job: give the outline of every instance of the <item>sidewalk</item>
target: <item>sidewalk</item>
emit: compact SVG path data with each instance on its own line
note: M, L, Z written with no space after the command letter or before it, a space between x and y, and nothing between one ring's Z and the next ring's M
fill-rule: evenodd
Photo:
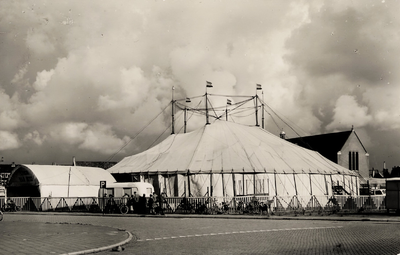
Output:
M231 219L254 219L277 220L308 220L315 221L313 220L330 221L366 221L389 222L400 222L400 216L385 215L365 214L343 214L321 215L302 215L300 214L296 216L291 214L287 215L271 215L271 216L255 214L251 215L247 214L242 215L234 214L219 214L213 215L191 214L167 214L166 216L154 215L131 215L138 217L156 217L179 218L215 218L224 219L222 218Z
M400 215L379 213L351 213L341 212L333 214L328 214L324 213L320 215L315 213L311 214L296 214L291 213L285 214L264 215L256 214L176 214L174 213L162 215L142 214L106 214L82 212L81 213L77 212L72 213L70 212L33 212L26 211L22 212L16 212L13 214L40 215L65 215L88 216L118 217L154 217L177 218L217 218L224 219L222 218L233 219L259 219L282 220L314 220L337 221L368 221L391 222L400 222Z
M84 254L106 250L111 250L114 246L122 245L128 242L132 239L132 235L124 230L120 230L109 227L79 224L59 223L43 223L33 222L7 221L7 216L0 223L1 254Z

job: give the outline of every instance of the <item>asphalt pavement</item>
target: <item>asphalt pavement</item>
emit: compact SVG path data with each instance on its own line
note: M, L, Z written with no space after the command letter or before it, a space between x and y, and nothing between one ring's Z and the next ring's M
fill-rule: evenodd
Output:
M15 213L5 213L3 221L0 222L0 235L1 245L0 254L86 254L104 251L109 251L119 249L123 249L124 245L136 238L133 234L123 229L115 228L101 224L101 218L99 224L88 224L76 223L67 220L73 215L88 216L102 216L98 214L57 213L21 212ZM276 215L272 216L258 215L198 215L186 214L188 215L170 214L165 216L145 215L131 215L107 215L103 216L105 221L109 217L155 217L178 218L206 218L249 219L282 220L295 220L354 221L400 222L400 217L391 215L376 215L372 214L356 215L335 214L331 215ZM48 215L66 215L57 222L51 221L47 222L42 220ZM42 218L41 222L28 220L33 217L38 217ZM13 214L26 217L12 217Z

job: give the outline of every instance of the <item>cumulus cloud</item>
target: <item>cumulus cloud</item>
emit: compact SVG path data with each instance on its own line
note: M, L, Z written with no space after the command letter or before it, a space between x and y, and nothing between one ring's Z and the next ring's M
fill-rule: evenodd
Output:
M362 128L373 147L377 134L375 130L388 130L394 133L400 126L397 110L400 106L395 95L400 93L398 88L399 76L396 71L399 67L398 55L400 46L397 30L400 20L396 12L399 8L399 2L369 3L363 1L339 2L287 1L283 2L259 1L250 3L226 1L179 2L171 1L124 1L116 3L107 1L71 1L54 3L44 0L35 2L3 1L0 13L2 20L0 27L1 50L0 67L0 130L23 138L17 160L39 161L34 156L43 159L44 163L67 160L78 151L81 158L104 160L117 151L141 131L144 136L129 144L113 161L148 148L160 134L168 135L171 122L171 109L167 107L171 100L173 85L175 100L205 94L205 80L213 82L214 87L208 91L212 94L255 95L255 84L263 84L265 102L303 135L310 135L344 128L348 125ZM286 124L266 114L267 129L277 134ZM192 130L204 124L204 116L192 116L187 129ZM225 105L226 98L210 97L213 106ZM182 128L182 112L176 112L176 129ZM4 148L3 152L9 158L17 154ZM241 119L248 124L254 123L254 116ZM289 128L284 128L289 137L296 136ZM198 105L201 99L194 99L190 106ZM145 128L152 121L152 125Z
M95 123L91 125L84 123L63 123L52 126L49 134L51 139L56 141L62 144L73 145L78 148L93 151L105 155L109 155L116 151L127 143L130 139L129 137L125 136L121 139L116 136L112 130L111 126L99 123Z
M35 31L31 31L27 33L26 41L26 45L37 54L39 55L43 55L52 53L55 49L54 45L51 42L47 34L39 33L33 32Z
M20 147L20 142L17 134L15 133L10 132L6 131L0 131L0 150L10 150L15 149Z
M400 138L397 134L399 127L398 109L400 105L396 95L400 92L398 87L399 75L392 71L400 67L400 63L396 55L400 52L399 39L396 27L400 26L400 20L396 15L395 10L400 7L398 2L389 1L370 3L355 1L345 4L340 4L326 1L310 5L306 21L297 28L293 30L292 34L285 44L288 50L284 57L302 88L299 98L302 102L306 101L313 113L321 122L320 133L349 129L353 124L355 128L362 128L365 140L370 141L369 155L377 155L371 158L371 166L379 166L385 156L391 153L388 145L398 143ZM386 136L382 136L382 129L394 135L391 140ZM391 160L392 165L395 160L393 156Z
M85 149L97 152L106 155L110 155L117 151L130 141L129 137L125 136L121 139L116 136L111 129L110 126L99 124L97 124L92 127L86 130L84 134L84 140L79 146L79 148Z
M41 146L46 138L47 137L42 137L38 131L34 130L33 132L30 132L26 134L23 140L23 141L27 142L31 141L40 146L40 144Z
M111 110L123 108L136 108L139 103L145 98L147 97L150 85L148 80L144 76L143 71L137 67L133 67L129 69L123 68L120 72L120 82L115 85L119 87L114 90L116 93L113 95L108 94L106 95L100 95L98 100L99 104L99 110Z
M50 70L50 71L43 70L43 71L38 73L36 77L36 81L33 84L34 89L38 91L44 90L47 85L49 81L54 73L54 70Z
M368 115L368 108L365 106L361 106L357 103L355 98L351 96L347 95L342 95L337 101L334 110L333 122L325 127L329 130L348 129L356 124L356 127L362 127L369 124L373 120L372 116Z

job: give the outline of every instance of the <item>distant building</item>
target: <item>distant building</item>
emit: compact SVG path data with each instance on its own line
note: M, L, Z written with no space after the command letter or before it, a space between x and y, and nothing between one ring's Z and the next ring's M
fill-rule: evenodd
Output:
M334 162L344 167L357 172L364 178L369 178L369 155L356 133L354 129L348 131L323 134L318 135L286 139L286 140L302 147L316 151L333 162Z
M392 169L390 176L391 177L400 177L400 166L394 166Z
M12 171L16 166L14 162L11 164L0 164L0 185L6 186L4 185L6 185L10 175Z
M117 162L96 161L74 161L71 163L54 163L51 165L69 166L74 166L72 165L87 167L92 167L101 168L105 170L115 165Z
M115 165L118 162L112 162L94 161L76 161L76 165L79 166L91 167L95 167L105 169L107 169Z
M378 169L372 168L370 171L370 177L373 178L384 178L384 171Z

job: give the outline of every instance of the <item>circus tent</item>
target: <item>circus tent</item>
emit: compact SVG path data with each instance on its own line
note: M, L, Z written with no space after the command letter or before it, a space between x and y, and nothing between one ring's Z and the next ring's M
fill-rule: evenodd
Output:
M70 166L46 165L18 165L10 175L7 191L8 195L12 197L97 197L98 195L100 181L105 181L108 183L114 183L115 181L114 177L104 169L92 167Z
M179 134L173 134L157 145L148 150L135 155L126 157L108 170L118 181L127 181L138 180L150 182L158 192L164 192L169 196L189 196L198 197L207 196L225 197L258 194L273 196L332 196L334 187L340 186L347 194L358 195L359 185L358 174L339 165L325 158L317 152L293 144L257 126L248 126L222 120L218 120L189 133Z

